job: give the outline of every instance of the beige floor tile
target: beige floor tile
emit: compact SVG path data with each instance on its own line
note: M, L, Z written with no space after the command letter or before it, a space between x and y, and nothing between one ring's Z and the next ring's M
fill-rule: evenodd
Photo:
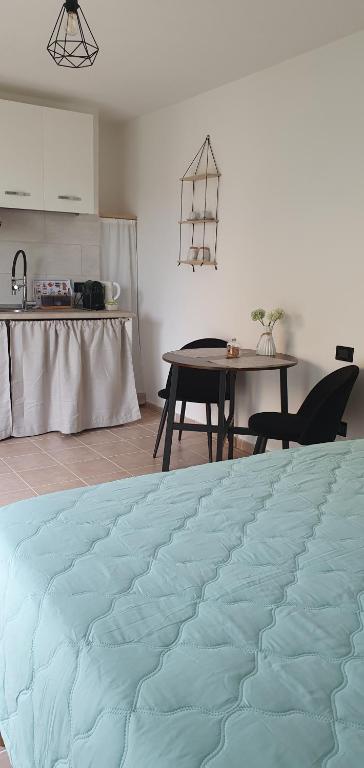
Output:
M158 424L159 424L160 418L156 417L158 418L150 418L142 419L139 423L138 421L138 425L148 430L155 429L156 429ZM135 425L125 425L126 427L133 426Z
M111 482L113 482L117 480L121 480L129 478L132 476L131 473L119 469L117 472L110 475L104 475L102 472L99 478L97 475L92 478L85 478L84 482L89 486Z
M57 461L63 463L61 464L70 465L71 470L73 464L77 462L84 461L94 460L98 457L93 450L86 446L79 444L63 450L55 450L51 453Z
M162 413L162 409L159 411L147 411L144 413L142 413L142 417L141 419L142 423L152 422L159 423Z
M179 451L171 451L171 460L181 462L188 461L192 458L196 458L196 464L198 459L199 463L204 463L208 462L208 453L206 450L205 452L189 447ZM163 458L163 452L160 457Z
M80 478L76 478L72 481L62 481L58 483L54 483L47 485L43 485L38 486L37 491L37 495L46 495L51 493L64 491L73 489L81 487L86 487L86 483L84 483Z
M154 465L155 466L161 468L161 459L156 459L154 460L150 454L146 452L140 453L121 456L122 457L114 457L113 460L122 468L128 471L132 472L136 469Z
M40 449L32 441L27 438L12 438L0 442L0 458L4 458L29 454L31 452L33 453L40 452Z
M143 424L150 423L159 423L161 416L161 412L159 413L156 411L141 411L141 420Z
M7 492L9 493L3 493L0 486L0 507L30 498L36 496L35 492L29 488L25 488L17 491Z
M178 440L178 434L179 433L175 432L173 438L173 446L175 447L178 445L182 446L196 447L203 448L204 452L208 450L207 435L201 434L184 433L180 442Z
M59 450L64 449L73 445L77 445L77 441L75 437L71 435L63 435L60 433L52 432L32 438L32 442L43 450L47 451L53 449Z
M148 431L156 433L157 432L160 421L160 419L156 420L150 420L152 419L144 421L141 422L141 426Z
M120 427L116 427L111 429L113 435L126 440L130 440L133 438L139 438L143 436L148 437L154 434L154 431L140 424L140 425L131 426L127 425Z
M30 486L32 488L37 491L41 487L48 485L66 482L73 482L75 478L74 474L64 467L56 464L54 467L48 467L46 471L42 469L20 470L19 474Z
M208 457L193 451L183 453L180 457L175 455L171 457L171 467L175 468L193 466L200 465L208 463Z
M129 441L120 439L114 442L100 445L96 447L97 453L101 456L113 460L113 456L121 456L133 454L142 452L142 449L137 446Z
M141 418L141 423L145 425L150 424L158 424L160 420L161 417L162 416L154 413L150 413L150 414L143 415L142 420Z
M100 457L101 458L96 458L92 461L82 462L77 462L72 465L72 470L79 478L94 480L94 482L101 482L103 476L115 475L120 476L120 467L107 459Z
M86 431L81 433L77 435L77 440L82 443L86 445L94 446L106 443L109 443L118 439L109 429L103 429L99 430Z
M161 467L157 467L154 465L149 465L144 467L136 468L130 471L132 476L139 476L156 473L160 473L161 471Z
M191 435L187 434L183 435L181 441L178 440L178 433L176 432L173 437L173 442L172 444L174 449L178 448L201 449L206 452L208 451L207 437L198 435L199 436ZM164 444L164 439L160 442Z
M0 506L39 494L49 493L87 485L92 485L133 476L161 472L164 444L163 436L156 461L152 457L159 418L158 413L145 411L142 420L128 425L107 429L88 430L75 436L52 433L32 438L11 439L0 442ZM180 444L174 433L171 456L171 469L175 469L203 464L208 462L207 436L200 433L184 433ZM234 459L246 456L240 449L234 449ZM227 458L227 446L225 445L223 458ZM214 436L214 456L216 449L216 437Z
M113 436L115 436L119 438L126 439L126 432L127 426L113 426L115 427L110 427L110 432L112 432ZM136 429L136 427L130 427L130 425L129 425L128 429Z
M11 469L18 472L29 469L41 469L56 465L56 462L52 459L50 455L46 453L39 452L37 453L30 453L26 455L15 456L6 458L6 462Z
M208 452L207 445L202 445L198 443L187 443L181 444L176 441L172 446L171 453L171 457L182 458L186 455L188 456L191 452L199 454L199 456L208 460ZM164 443L162 440L157 454L157 458L163 458L164 447Z
M9 470L9 474L5 474L0 476L0 493L16 492L19 491L19 492L28 491L29 489L28 485L16 474Z
M138 449L138 448L142 450L150 452L152 454L154 449L155 443L155 437L151 435L145 435L141 436L131 436L128 442L133 445Z

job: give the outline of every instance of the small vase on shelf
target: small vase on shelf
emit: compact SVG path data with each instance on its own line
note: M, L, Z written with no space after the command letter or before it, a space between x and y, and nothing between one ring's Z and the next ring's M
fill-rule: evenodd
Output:
M275 344L271 330L267 329L261 336L258 342L256 350L257 355L274 356L276 355L276 349Z

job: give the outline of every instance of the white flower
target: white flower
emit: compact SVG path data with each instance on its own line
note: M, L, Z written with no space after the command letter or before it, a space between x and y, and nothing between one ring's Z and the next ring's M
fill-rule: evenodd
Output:
M263 322L263 320L266 314L265 310L261 308L260 308L253 310L251 313L251 319L254 321L258 321Z

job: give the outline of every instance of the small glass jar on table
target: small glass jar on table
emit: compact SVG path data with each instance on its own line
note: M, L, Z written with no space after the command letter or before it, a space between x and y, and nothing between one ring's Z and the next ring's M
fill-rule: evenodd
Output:
M232 338L232 339L227 342L227 349L226 356L228 359L232 359L237 358L240 356L240 347L235 337Z

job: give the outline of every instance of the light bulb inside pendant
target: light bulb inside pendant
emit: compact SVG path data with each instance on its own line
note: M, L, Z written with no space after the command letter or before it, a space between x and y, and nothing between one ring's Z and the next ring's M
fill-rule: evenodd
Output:
M65 24L65 31L67 36L76 36L79 30L78 19L77 13L72 12L68 12L66 17Z

